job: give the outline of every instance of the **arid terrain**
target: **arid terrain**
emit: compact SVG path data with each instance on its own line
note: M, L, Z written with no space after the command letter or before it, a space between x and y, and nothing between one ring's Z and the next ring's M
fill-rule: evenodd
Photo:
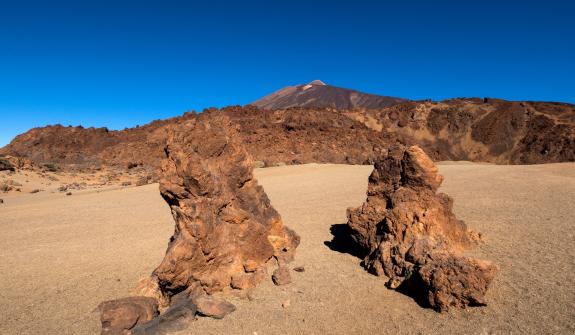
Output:
M295 107L286 109L266 110L251 106L233 106L220 109L207 109L200 114L213 118L224 114L237 126L247 150L255 160L266 166L308 163L370 164L381 155L376 148L385 148L396 142L419 146L434 160L463 160L504 164L537 164L575 161L575 105L563 103L541 102L516 102L493 99L464 98L439 101L408 101L377 109L337 109L314 107ZM11 143L0 149L0 156L14 156L28 159L39 165L50 164L65 168L82 169L109 166L120 168L142 167L152 171L158 168L164 155L164 147L170 131L195 117L198 113L185 113L181 116L119 131L111 131L106 128L66 127L59 125L35 128L14 138Z
M569 334L575 332L575 249L572 220L575 215L575 167L573 163L515 166L444 162L439 166L446 179L440 191L448 193L455 200L454 211L472 229L482 233L484 244L472 251L471 255L495 261L501 269L487 293L487 306L438 313L421 307L409 297L385 287L382 279L366 272L347 244L333 243L334 234L339 237L346 222L346 208L358 206L364 201L371 166L327 165L314 164L257 169L255 174L287 226L296 230L302 239L291 267L304 266L305 272L292 272L293 283L275 287L268 278L249 293L249 299L232 298L237 310L222 320L200 318L181 334L284 334L317 333L344 334L382 333L386 334L409 333L537 334L546 333ZM99 315L94 310L101 301L129 295L141 277L147 277L164 256L174 225L168 206L160 197L157 184L135 187L138 176L132 176L132 184L122 186L126 179L109 177L107 172L97 171L91 175L19 170L0 172L0 181L12 180L21 190L0 195L4 202L0 207L0 270L3 274L0 284L0 334L92 334L100 332ZM57 188L74 183L87 183L67 196Z

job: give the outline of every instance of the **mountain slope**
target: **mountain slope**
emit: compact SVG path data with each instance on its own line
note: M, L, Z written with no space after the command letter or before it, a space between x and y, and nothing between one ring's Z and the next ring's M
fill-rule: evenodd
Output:
M327 85L319 80L314 80L308 84L304 84L295 86L290 86L283 88L252 103L256 107L269 110L290 108L291 107L306 107L317 108L330 107L338 109L349 109L360 108L375 109L382 108L406 101L406 99L397 98L364 93L354 90Z

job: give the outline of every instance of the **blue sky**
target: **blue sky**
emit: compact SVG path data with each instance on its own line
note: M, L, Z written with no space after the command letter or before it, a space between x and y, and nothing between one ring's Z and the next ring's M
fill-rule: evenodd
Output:
M118 129L180 114L187 110L247 103L284 86L320 79L329 84L357 89L365 92L416 99L428 98L437 99L465 96L489 96L517 100L545 100L575 102L575 4L571 1L404 1L267 1L90 1L0 1L0 146L6 144L16 135L32 127L60 123L66 125L103 126Z

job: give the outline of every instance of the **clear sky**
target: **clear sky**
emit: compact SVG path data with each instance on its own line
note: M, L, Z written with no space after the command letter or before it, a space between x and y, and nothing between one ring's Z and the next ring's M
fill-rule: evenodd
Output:
M0 146L31 127L59 123L66 125L103 126L119 129L208 107L247 103L284 86L320 79L329 84L356 89L367 92L415 99L469 96L489 96L517 100L549 100L575 103L575 2L570 0L522 1L388 1L215 1L139 1L104 0L48 1L0 0Z

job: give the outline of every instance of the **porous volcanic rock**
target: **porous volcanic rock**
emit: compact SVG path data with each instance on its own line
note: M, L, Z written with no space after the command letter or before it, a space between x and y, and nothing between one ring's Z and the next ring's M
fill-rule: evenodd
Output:
M485 304L484 296L488 286L499 269L490 262L472 259L462 256L460 252L476 244L479 236L467 229L464 223L456 218L452 211L452 199L445 194L436 192L443 179L429 157L418 147L393 146L386 155L376 161L374 170L369 179L368 196L366 201L360 208L348 209L348 224L352 231L352 236L357 243L367 251L363 264L372 273L389 278L387 284L390 288L404 289L425 304L438 310L444 310L452 306L462 307Z
M205 112L189 119L170 130L165 151L166 158L162 164L160 187L161 194L170 207L177 227L171 238L165 258L154 272L162 291L168 296L198 284L206 294L232 290L232 283L242 282L235 288L249 288L267 276L262 276L266 263L275 257L278 262L290 262L300 238L291 230L284 226L278 212L272 207L268 198L252 174L253 160L244 148L236 126L222 113Z

